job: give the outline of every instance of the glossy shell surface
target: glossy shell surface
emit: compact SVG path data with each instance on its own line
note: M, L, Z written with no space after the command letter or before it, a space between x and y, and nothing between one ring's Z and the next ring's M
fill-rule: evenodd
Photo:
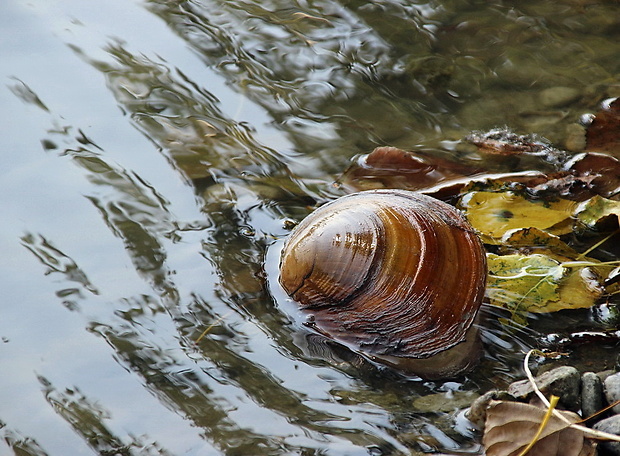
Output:
M308 312L317 330L351 347L369 354L426 359L462 342L482 302L486 277L485 251L478 237L460 213L451 206L422 194L401 190L376 190L347 195L317 209L298 225L285 244L280 262L280 282L286 292Z

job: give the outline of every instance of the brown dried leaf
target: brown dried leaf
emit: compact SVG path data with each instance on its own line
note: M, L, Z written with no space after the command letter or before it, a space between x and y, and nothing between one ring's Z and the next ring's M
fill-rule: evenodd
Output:
M620 98L617 98L603 104L603 107L595 116L593 120L586 130L586 151L607 152L620 154Z
M579 154L575 157L567 164L566 169L574 175L585 183L588 183L587 187L590 192L608 198L612 197L620 193L620 161L612 156L604 154L591 152Z
M483 440L487 456L517 456L530 442L536 434L547 410L528 404L506 401L491 401L488 409ZM583 432L572 427L553 415L549 420L538 441L527 454L531 456L593 456L595 452L595 445L585 437ZM562 414L572 422L576 422L581 419L577 414L561 410Z
M377 147L369 154L360 158L345 172L340 180L342 184L354 190L362 190L378 188L395 188L413 190L418 190L430 187L444 181L474 174L481 171L479 169L436 157L427 156L421 153L415 153L392 147Z

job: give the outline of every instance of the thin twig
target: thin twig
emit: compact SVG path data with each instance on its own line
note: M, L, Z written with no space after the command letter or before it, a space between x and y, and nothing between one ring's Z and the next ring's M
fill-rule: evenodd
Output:
M206 328L194 342L194 344L197 344L217 325L230 315L230 312L221 316Z
M572 422L554 408L553 415L560 419L570 427L574 429L577 429L582 431L586 437L594 439L609 440L620 442L620 436L592 429ZM550 403L538 387L532 374L529 368L529 362L530 356L534 353L544 356L546 355L538 350L529 350L524 359L523 365L525 373L533 388L535 393L546 406L550 408Z
M586 418L584 418L580 421L578 422L581 423L586 422L599 415L607 411L620 404L620 400L618 400L596 412Z

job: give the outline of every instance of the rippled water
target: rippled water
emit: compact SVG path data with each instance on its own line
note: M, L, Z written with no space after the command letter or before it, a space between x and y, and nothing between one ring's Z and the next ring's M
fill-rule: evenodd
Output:
M509 334L495 324L491 309L486 332L487 358L472 376L449 382L423 382L361 367L344 354L324 353L282 304L276 285L267 283L277 268L277 249L289 227L318 205L344 192L332 184L356 156L385 144L456 158L462 154L457 142L471 131L506 125L521 133L539 133L559 147L578 149L573 133L581 116L595 111L601 100L620 95L620 5L614 1L501 2L319 1L244 1L6 0L0 17L1 107L2 311L0 322L0 429L2 454L54 455L69 454L386 455L433 451L477 453L478 441L452 402L445 411L426 412L418 399L435 392L458 398L504 384L519 374L520 350L530 344L528 334ZM570 88L565 101L547 100L545 88Z

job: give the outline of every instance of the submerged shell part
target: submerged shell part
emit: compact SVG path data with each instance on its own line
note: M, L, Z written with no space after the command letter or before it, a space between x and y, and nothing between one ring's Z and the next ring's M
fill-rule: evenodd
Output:
M376 190L357 193L340 198L318 209L300 223L285 244L280 265L280 283L288 294L313 316L317 329L335 339L370 355L394 357L397 365L399 358L427 358L442 352L464 341L483 299L486 276L485 252L479 239L460 213L451 206L424 195L402 190Z

